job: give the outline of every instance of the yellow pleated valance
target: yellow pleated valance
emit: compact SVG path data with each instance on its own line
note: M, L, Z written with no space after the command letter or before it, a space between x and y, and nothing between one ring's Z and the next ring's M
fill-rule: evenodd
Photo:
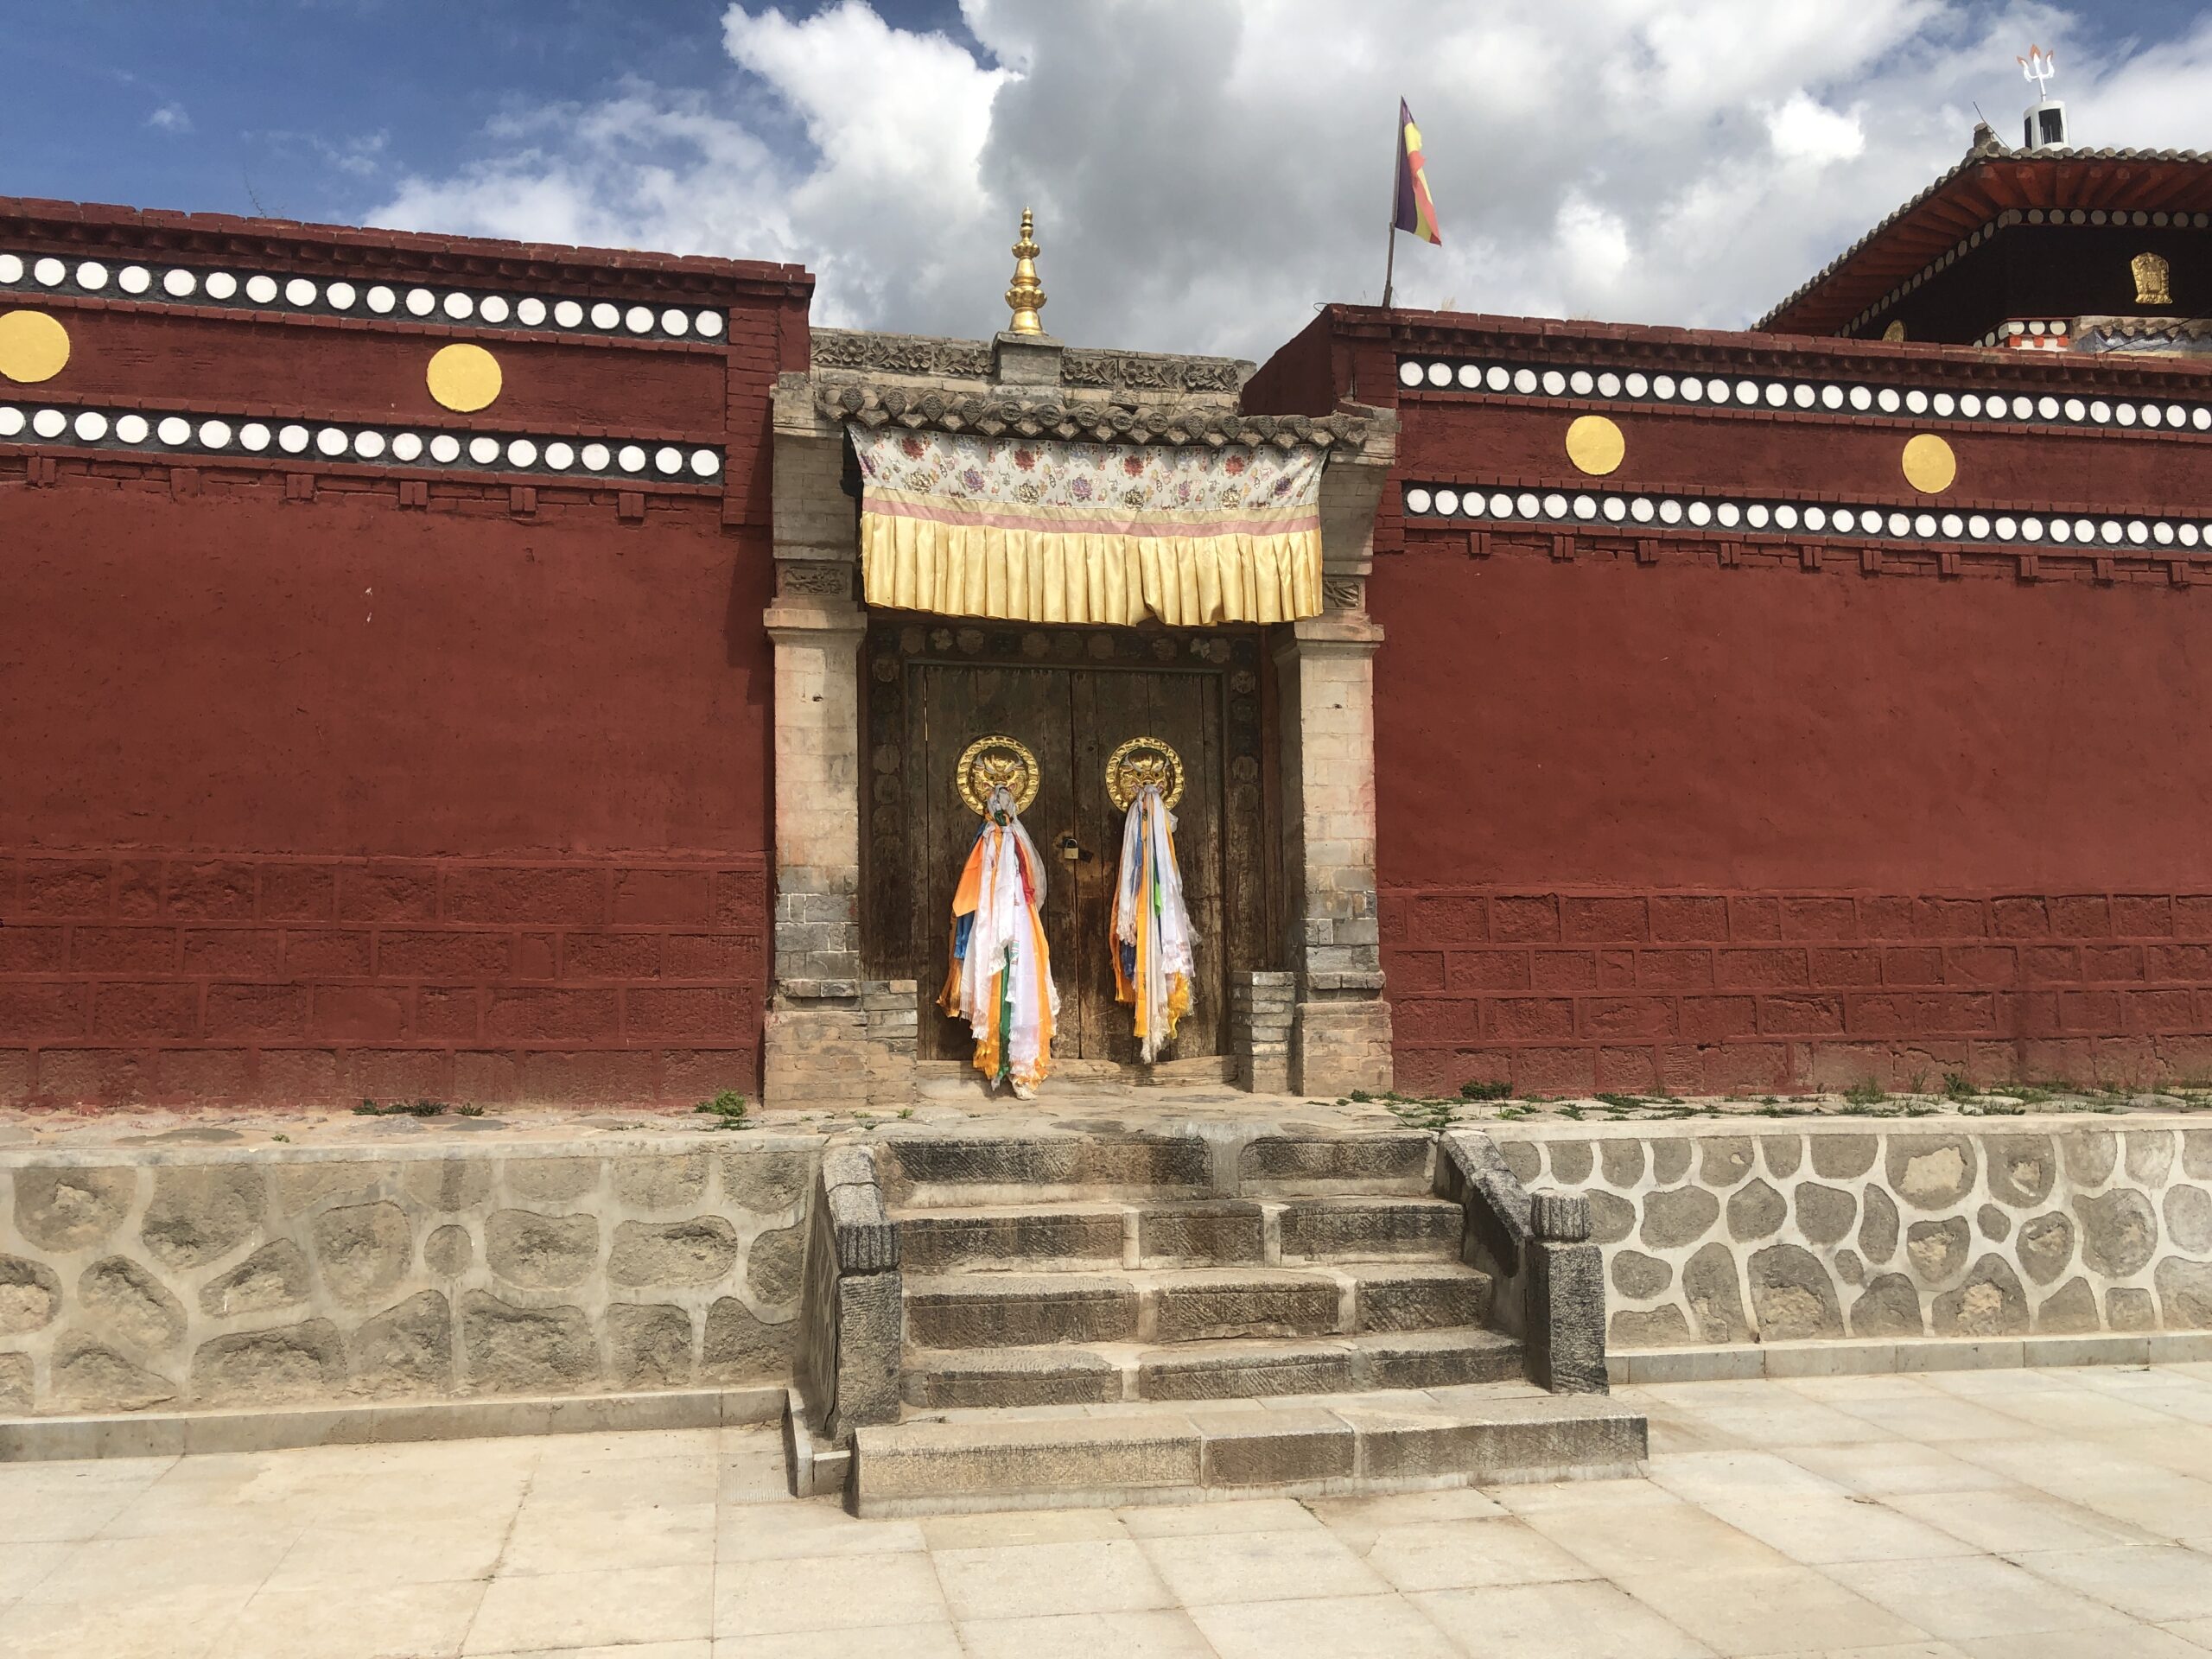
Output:
M1325 457L1318 448L1110 445L857 428L853 435L863 478L861 550L866 601L877 606L1033 622L1135 625L1150 615L1173 626L1284 622L1322 611L1319 487Z

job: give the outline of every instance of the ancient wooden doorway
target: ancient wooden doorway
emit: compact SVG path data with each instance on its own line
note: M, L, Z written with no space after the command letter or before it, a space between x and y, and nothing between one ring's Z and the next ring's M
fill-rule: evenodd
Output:
M956 763L975 739L1000 733L1023 742L1039 760L1039 791L1022 817L1049 872L1045 920L1061 1004L1055 1059L1080 1070L1137 1064L1131 1009L1116 1002L1109 937L1123 820L1108 797L1104 767L1115 749L1130 737L1156 737L1176 749L1186 768L1175 840L1196 940L1194 1006L1161 1059L1179 1063L1227 1055L1230 975L1270 966L1271 873L1263 770L1262 667L1258 632L1035 627L885 620L872 626L867 645L868 760L863 944L871 977L917 980L923 1005L918 1052L922 1060L966 1060L973 1045L964 1028L934 1007L947 971L950 902L979 821L956 789Z

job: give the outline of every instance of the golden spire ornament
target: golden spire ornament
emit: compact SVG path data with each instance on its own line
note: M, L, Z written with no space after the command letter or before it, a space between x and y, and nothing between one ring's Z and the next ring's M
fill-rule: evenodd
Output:
M1027 207L1021 215L1020 238L1011 250L1017 260L1011 287L1007 291L1004 298L1014 314L1008 332L1017 334L1040 335L1044 333L1038 312L1048 302L1033 261L1040 250L1033 239L1033 214Z

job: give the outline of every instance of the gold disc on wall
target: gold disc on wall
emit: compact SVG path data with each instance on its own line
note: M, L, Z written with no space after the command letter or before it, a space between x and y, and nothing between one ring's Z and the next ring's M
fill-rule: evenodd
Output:
M1160 787L1164 804L1171 809L1182 798L1185 782L1184 765L1176 751L1163 741L1144 735L1124 741L1112 753L1104 769L1107 794L1116 810L1124 811L1146 786Z
M487 407L498 398L503 388L503 374L497 359L482 346L461 341L443 346L431 357L426 371L426 384L432 397L444 408L458 412L473 412Z
M1625 440L1620 427L1612 420L1602 415L1584 415L1575 419L1567 429L1565 448L1571 461L1580 472L1592 476L1606 476L1617 469L1625 455Z
M980 816L986 816L988 797L996 788L1004 787L1014 797L1017 812L1027 810L1035 798L1039 786L1039 768L1033 753L1018 740L1002 734L978 738L963 751L956 766L955 785L965 803Z
M1902 467L1905 479L1917 493L1932 495L1942 493L1954 483L1957 469L1955 454L1945 439L1933 433L1922 433L1910 439L1903 449Z
M53 378L66 365L71 353L71 341L66 327L56 319L41 312L18 310L0 315L0 376L19 384L35 384Z

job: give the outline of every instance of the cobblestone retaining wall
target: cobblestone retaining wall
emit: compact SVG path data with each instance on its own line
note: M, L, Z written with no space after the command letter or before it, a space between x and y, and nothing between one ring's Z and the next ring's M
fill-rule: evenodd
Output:
M807 1207L818 1149L810 1139L719 1141L685 1135L681 1150L564 1141L526 1150L268 1151L0 1159L0 1415L575 1393L787 1380L796 1335Z
M1931 1119L1909 1127L1855 1123L1645 1127L1497 1137L1504 1157L1528 1185L1586 1194L1606 1261L1611 1351L1823 1338L1976 1338L2212 1329L2212 1128L2181 1128L2171 1120L2037 1119Z

